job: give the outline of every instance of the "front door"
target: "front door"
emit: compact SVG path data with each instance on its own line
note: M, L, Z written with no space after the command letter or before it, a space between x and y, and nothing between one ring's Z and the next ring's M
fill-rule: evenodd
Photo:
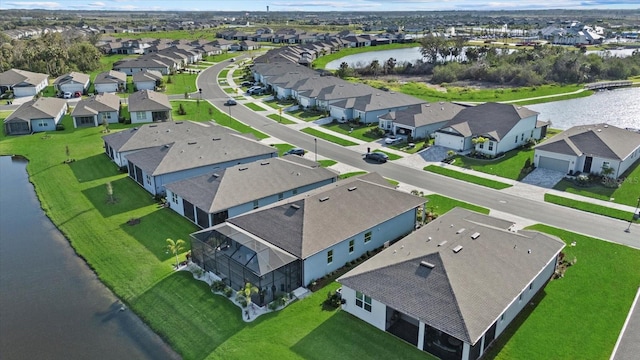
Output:
M591 171L591 167L593 158L588 156L589 157L586 157L583 169L584 174L585 173L590 173Z

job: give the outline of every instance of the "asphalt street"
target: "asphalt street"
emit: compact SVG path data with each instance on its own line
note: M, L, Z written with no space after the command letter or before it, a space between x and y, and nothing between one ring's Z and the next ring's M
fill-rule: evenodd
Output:
M231 115L242 122L283 141L316 153L339 162L371 172L375 171L386 177L414 186L418 189L426 189L450 197L537 222L633 247L640 248L640 225L633 224L629 233L624 231L629 226L628 222L588 213L565 207L533 200L505 193L500 191L389 162L385 164L372 164L363 160L363 154L341 146L311 136L275 122L240 104L231 108ZM202 89L202 97L226 113L230 109L222 104L230 97L218 85L217 74L230 63L226 60L203 71L198 79L198 87Z

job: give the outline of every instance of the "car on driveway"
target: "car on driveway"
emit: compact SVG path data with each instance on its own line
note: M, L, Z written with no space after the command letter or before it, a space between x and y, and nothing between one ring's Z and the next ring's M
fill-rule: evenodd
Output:
M254 84L253 82L249 81L243 81L241 84L241 86L253 86Z
M73 96L77 98L82 96L82 93L79 91L77 91L73 94L75 95Z
M364 158L367 160L375 161L380 163L384 163L388 161L388 155L384 153L380 152L370 152L365 154Z
M393 135L386 137L384 141L386 145L387 144L390 145L399 143L403 141L403 140L401 137Z
M302 156L305 154L305 150L301 148L296 148L293 148L285 152L285 155L295 155Z
M266 93L266 89L262 87L258 87L258 88L253 89L247 92L251 95L262 95Z
M73 96L74 95L70 92L64 92L63 97L65 99L71 99Z
M235 99L231 98L230 98L223 104L226 106L233 106L237 105L237 101Z

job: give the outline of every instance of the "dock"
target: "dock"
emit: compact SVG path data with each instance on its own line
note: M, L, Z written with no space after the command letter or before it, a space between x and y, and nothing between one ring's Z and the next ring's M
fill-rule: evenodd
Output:
M633 82L630 80L620 80L618 81L610 81L600 82L585 84L585 89L590 90L596 90L605 89L603 90L621 87L629 87L633 85Z

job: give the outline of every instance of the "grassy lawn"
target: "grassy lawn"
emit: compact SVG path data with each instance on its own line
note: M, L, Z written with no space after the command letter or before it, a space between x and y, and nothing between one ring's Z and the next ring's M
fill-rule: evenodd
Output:
M365 171L354 171L356 172L352 172L341 174L338 177L340 180L349 178L355 176L357 176L368 173Z
M230 69L222 69L218 75L218 79L220 80L224 80L226 81L228 73L229 73Z
M278 151L279 156L283 156L284 153L289 150L295 147L295 146L288 144L285 143L281 144L272 144L271 146L276 148Z
M329 167L334 165L338 163L337 162L333 160L328 160L328 159L326 160L319 160L318 163L319 163L321 167Z
M282 108L286 106L287 105L281 105L276 101L278 100L271 100L267 101L263 101L263 103L277 110Z
M178 74L170 75L166 77L165 86L166 84L165 94L169 95L172 94L184 94L185 92L192 93L197 91L196 80L198 74L193 74L184 73Z
M313 111L309 111L302 109L298 109L298 110L287 112L288 114L307 122L309 122L317 120L324 117L326 113L322 112Z
M438 215L442 215L455 207L459 207L474 211L485 214L489 214L489 209L468 203L457 200L437 194L430 194L430 195L423 196L429 200L426 206L428 211L432 212Z
M433 139L424 139L420 140L413 140L414 147L409 147L407 142L402 142L397 144L389 145L387 146L396 150L405 152L409 154L413 154L424 149L428 148L431 143L433 143Z
M436 173L442 175L450 177L472 183L496 189L502 189L507 188L512 186L507 184L497 181L480 177L474 175L463 173L462 172L435 165L430 165L426 167L425 166L424 170Z
M390 161L397 160L401 158L403 158L402 157L393 153L388 152L378 149L372 151L375 152L379 152L387 154L389 162Z
M345 139L328 134L316 129L312 128L305 128L301 130L301 131L315 137L323 139L334 143L339 145L346 146L353 146L358 144Z
M640 268L640 251L597 239L542 225L536 225L529 228L558 236L568 245L563 251L569 260L574 258L578 261L567 270L563 278L551 281L533 300L534 306L527 306L508 328L487 355L486 359L608 359L624 322L640 282L640 272L629 270ZM569 246L575 240L576 246Z
M363 141L368 142L375 141L381 138L373 131L377 128L377 124L367 125L362 125L358 126L351 123L339 123L335 122L323 126L323 127L333 131L347 135Z
M621 210L599 205L558 196L551 194L545 194L544 197L545 202L548 202L596 214L627 221L632 221L633 213ZM633 222L640 222L640 219Z
M228 53L223 53L221 54L208 56L206 57L206 61L213 62L221 62L229 59L234 57L238 55L237 53L232 53L226 52ZM215 34L214 37L215 39Z
M254 103L246 103L244 105L254 111L266 111L266 109Z
M136 55L116 54L106 55L101 56L99 60L100 64L99 68L89 73L92 84L97 74L103 72L108 71L113 69L113 64L118 61L128 58L136 58Z
M612 201L616 203L627 205L635 207L637 204L637 200L640 195L640 162L631 167L628 174L625 179L618 188L608 188L596 183L590 187L579 187L569 181L565 180L560 181L554 188L554 189L606 201Z
M295 124L297 123L285 117L282 117L278 114L268 114L267 117L279 123L287 125Z

